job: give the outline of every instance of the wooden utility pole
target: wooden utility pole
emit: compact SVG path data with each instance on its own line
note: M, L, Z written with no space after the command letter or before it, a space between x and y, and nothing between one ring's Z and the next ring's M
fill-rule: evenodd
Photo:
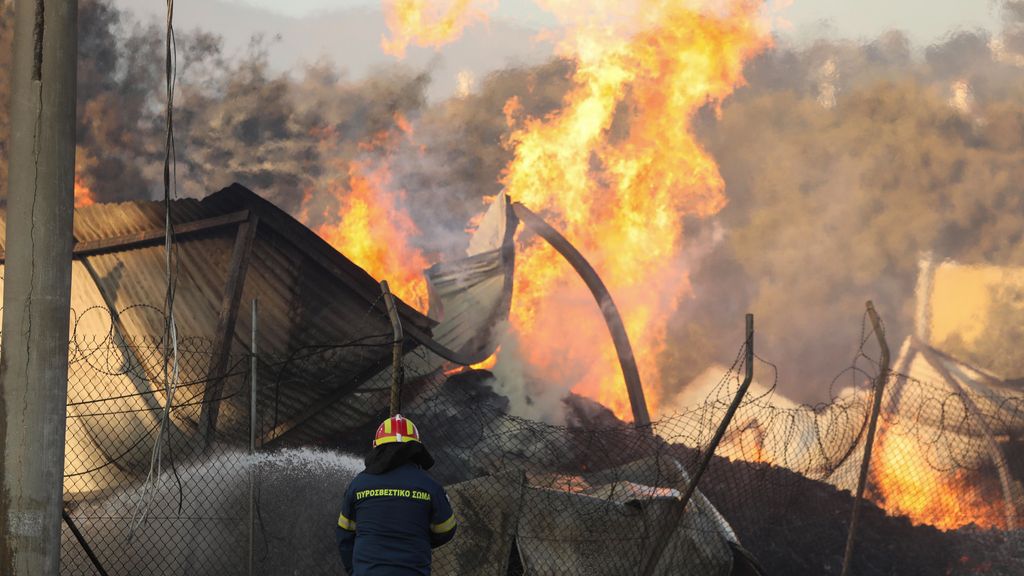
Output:
M77 44L77 0L17 0L14 11L15 24L11 108L11 124L3 305L3 340L0 355L0 574L7 576L57 576L59 565L65 423L72 244Z

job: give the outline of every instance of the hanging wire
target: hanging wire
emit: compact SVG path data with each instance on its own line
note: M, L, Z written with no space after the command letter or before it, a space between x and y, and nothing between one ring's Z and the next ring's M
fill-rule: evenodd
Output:
M178 342L174 311L174 304L177 276L177 264L172 217L172 197L176 197L176 152L173 126L174 94L176 82L176 44L173 26L174 0L167 0L165 67L166 93L166 127L165 156L163 170L163 196L165 211L165 229L164 246L166 287L165 298L165 322L163 379L165 399L150 460L150 465L133 519L130 537L134 537L136 530L145 522L152 493L159 488L163 462L162 444L167 441L172 470L178 483L179 499L178 506L180 514L183 499L181 484L174 466L170 440L170 415L179 378L179 363Z

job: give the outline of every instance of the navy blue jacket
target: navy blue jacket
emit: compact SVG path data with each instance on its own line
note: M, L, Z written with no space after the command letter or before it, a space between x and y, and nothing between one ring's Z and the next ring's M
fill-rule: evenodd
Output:
M456 521L444 489L416 464L409 462L379 474L362 472L353 479L346 492L336 530L339 552L348 573L353 576L429 576L431 565L431 550L451 540L456 530Z

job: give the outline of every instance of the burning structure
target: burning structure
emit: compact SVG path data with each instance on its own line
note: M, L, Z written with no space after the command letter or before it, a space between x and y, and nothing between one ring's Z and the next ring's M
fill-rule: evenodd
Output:
M65 479L66 520L82 549L68 535L66 569L148 570L151 574L185 566L172 550L201 538L236 546L245 532L241 519L227 510L240 499L246 470L256 464L235 451L251 421L261 420L256 441L262 452L290 446L329 445L358 453L387 406L391 340L376 281L286 214L237 184L200 201L184 200L173 203L175 340L165 341L168 317L161 305L165 259L160 203L91 204L77 209ZM509 566L512 558L525 570L562 573L567 565L611 575L643 559L648 544L637 547L626 537L640 527L668 537L653 573L676 573L685 566L694 573L752 574L757 568L722 515L699 492L685 517L671 512L689 478L680 462L642 429L621 434L622 454L607 461L576 437L591 425L583 420L572 430L526 425L506 415L508 405L471 371L449 378L451 368L484 360L495 352L494 327L508 317L513 257L508 240L515 227L510 204L501 200L486 216L465 260L428 269L434 320L402 304L400 314L405 331L405 410L432 431L438 478L446 482L463 518L465 536L438 558L438 572L458 574ZM256 413L249 413L247 357L255 321L243 312L243 302L260 300L259 358L268 375L255 400ZM619 518L612 524L589 526L580 520L595 513ZM191 570L223 570L229 554L200 568L187 558ZM608 542L599 553L575 542L588 538ZM293 509L278 509L274 522L293 522ZM163 544L140 548L136 537L150 542L156 527ZM274 498L287 488L268 477L266 487ZM177 517L178 528L161 526L163 513ZM194 517L206 506L217 521ZM623 425L607 412L606 422ZM466 445L475 434L484 442Z
M1020 527L1019 512L1024 501L1024 471L1015 463L1020 452L1023 428L1019 413L1024 394L1019 384L1024 367L1020 353L1010 345L1021 318L1021 292L1024 282L1021 269L986 265L972 266L947 261L938 263L926 255L921 261L917 292L916 330L902 345L895 370L906 377L896 379L888 399L894 412L922 414L914 425L944 432L942 444L910 445L895 422L893 435L881 439L878 500L892 512L907 515L915 521L952 529L969 522L982 526L1013 530ZM893 460L919 460L923 470L961 470L951 476L935 473L913 478L886 472ZM934 404L951 395L960 401L946 403L938 414Z
M372 86L354 99L322 70L303 80L310 92L288 99L289 80L270 81L256 64L210 95L194 89L183 100L194 112L187 194L202 194L203 172L257 182L309 227L365 269L368 275L279 211L232 189L204 201L179 204L179 333L187 335L176 405L163 385L168 355L160 351L165 327L158 212L145 204L89 208L91 202L144 188L142 148L101 121L83 122L83 175L75 180L81 212L74 364L70 436L78 451L67 464L80 488L68 492L72 518L104 535L143 518L150 485L138 475L153 468L152 433L169 422L167 442L181 466L165 473L163 511L198 534L240 533L244 456L229 466L233 492L218 501L213 519L198 519L210 478L225 470L208 451L236 440L247 422L242 363L250 328L240 304L259 294L271 336L262 353L271 385L258 393L259 437L266 448L323 444L361 451L364 434L384 409L388 339L372 276L394 278L407 328L408 404L436 434L441 469L470 518L474 502L487 497L500 517L488 542L469 540L441 565L467 572L459 557L511 572L563 573L590 557L614 573L636 559L659 531L673 539L668 564L680 554L704 558L724 572L742 562L739 538L772 571L797 574L834 573L850 497L861 448L868 403L859 382L828 405L813 410L774 396L766 385L744 407L704 485L708 500L674 532L663 515L695 457L724 411L732 381L719 378L654 425L656 437L643 437L615 417L639 419L619 380L618 358L576 277L531 231L518 235L519 264L513 271L505 232L464 260L439 264L423 279L428 260L407 241L413 219L402 211L402 184L392 173L404 144L437 181L437 168L456 156L475 199L503 188L558 224L600 268L621 306L655 413L667 414L674 376L657 358L691 342L667 337L669 318L693 291L688 264L697 243L683 237L683 225L721 213L731 239L711 242L734 252L743 277L767 279L739 305L784 316L791 296L808 303L798 334L818 318L847 314L831 290L848 278L828 266L849 259L850 215L879 202L863 190L908 190L875 226L898 229L893 245L929 245L945 226L954 249L971 250L960 231L999 213L998 240L983 247L1010 253L1018 191L1009 187L1020 146L1017 90L992 79L1010 74L991 60L984 38L962 36L928 53L928 61L895 83L877 79L910 63L907 40L896 33L866 47L836 45L773 53L760 63L760 84L728 104L723 100L744 83L744 65L771 44L756 2L730 1L708 13L685 2L643 1L642 18L617 20L618 3L596 2L585 18L572 3L548 2L566 32L558 40L559 63L520 75L523 90L445 104L430 111L443 133L456 118L475 131L479 116L496 116L502 128L489 132L494 174L465 167L482 160L473 138L433 156L414 138L408 112L419 111L420 76L391 91ZM861 571L871 573L1015 572L1014 555L1000 555L1015 523L1019 475L1013 465L1019 416L1013 370L973 357L977 343L918 336L903 346L888 392L871 498ZM440 30L393 31L389 49L399 54L411 42L444 43L481 14L456 10L440 19ZM938 216L912 231L890 224L918 216L939 184L945 197L965 198L963 181L972 182L966 217ZM283 476L262 478L278 519L294 519L294 496ZM278 560L295 551L282 521L262 533ZM794 249L840 243L812 251L814 266L831 272L811 281ZM883 246L876 270L905 272L900 251ZM118 110L117 85L90 101L89 112ZM311 493L329 494L330 477L312 472L302 478ZM453 361L483 362L495 372L444 373ZM974 77L957 64L945 52L965 53L983 63ZM140 555L135 573L147 572L146 554L182 542L169 534ZM508 417L508 411L565 421L555 428ZM510 329L496 358L493 327L507 315ZM212 546L204 548L205 571L223 572ZM395 26L423 24L416 14L393 12ZM813 81L792 78L791 63L813 69ZM706 140L695 135L712 115L721 122ZM832 179L836 173L864 188L851 195ZM580 400L561 401L569 389L610 407ZM892 168L892 149L908 150L898 171ZM879 276L860 273L856 293ZM531 371L514 384L512 368L524 365ZM140 489L126 500L116 495L127 484ZM165 565L182 569L182 559L169 552ZM810 102L792 87L812 84ZM128 99L143 111L149 101L142 95ZM734 211L725 215L727 179ZM723 174L704 146L723 158ZM248 115L233 100L255 103ZM901 131L877 130L900 120ZM803 347L805 334L785 341ZM712 292L725 282L711 274ZM89 346L90 331L104 336Z
M969 526L1011 531L1019 529L1024 476L1016 462L1020 449L1024 392L1018 386L1021 356L1010 344L1020 317L1021 271L1017 268L937 262L927 255L920 263L914 333L903 341L884 390L883 411L868 487L868 497L889 514L908 518L913 524L953 531ZM862 387L865 372L855 365L851 372L855 385L842 390L829 405L807 409L755 383L753 407L740 411L722 449L740 459L783 467L850 492L855 489L865 440L864 433L870 407L870 392ZM699 377L676 403L699 405L715 394L719 369ZM709 422L725 409L718 403ZM861 351L861 359L871 360L873 354Z
M336 498L359 464L332 453L307 451L313 445L360 454L378 420L387 414L391 337L375 280L277 208L237 184L200 201L178 201L174 211L178 265L175 312L178 319L177 387L169 394L164 377L166 318L159 306L139 304L163 297L160 207L152 203L98 204L78 209L65 492L67 514L85 545L66 534L65 567L78 574L102 564L110 573L236 572L246 533L252 525L262 546L261 574L320 573L333 553L328 531L334 512L322 502ZM770 388L761 388L743 405L686 514L679 517L677 502L733 388L729 377L699 393L704 399L647 427L626 424L601 405L576 396L565 400L566 427L509 417L510 402L491 373L459 366L491 357L496 349L495 331L508 313L514 255L507 240L515 226L510 204L496 203L481 224L468 258L428 269L433 319L403 305L399 311L406 330L404 411L416 419L437 459L436 476L446 484L464 525L461 537L436 557L437 573L623 574L647 561L652 574L746 574L770 573L815 574L835 571L852 499L847 492L863 445L859 430L866 412L863 392L851 391L823 410L814 411L770 398ZM884 481L889 473L973 479L991 459L984 438L967 426L952 426L925 408L937 397L906 377L894 376L891 384L870 496L882 508L869 507L861 540L866 552L853 560L860 569L971 572L998 557L1014 570L1004 530L982 531L966 526L1013 527L1002 502L989 517L962 501L949 526L907 507ZM886 445L902 431L915 441L940 435L931 447L955 447L946 437L967 437L973 444L954 453L953 473L900 456L894 463ZM254 297L261 301L256 457L244 451L249 414L247 354L253 327L241 304ZM1004 449L1006 429L992 422L996 443ZM262 521L249 525L243 511L252 504ZM942 402L945 415L953 414L955 394ZM154 476L154 453L165 460ZM984 397L972 396L987 414Z

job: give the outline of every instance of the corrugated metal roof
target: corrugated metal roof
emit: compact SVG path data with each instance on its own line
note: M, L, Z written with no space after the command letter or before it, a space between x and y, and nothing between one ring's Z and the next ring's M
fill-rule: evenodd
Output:
M389 377L391 329L376 280L283 211L236 183L202 200L186 199L172 202L172 220L178 228L246 211L258 219L231 345L231 353L242 358L251 344L250 300L259 299L259 348L269 367L261 377L260 408L266 426L275 420L297 443L335 436L354 426L354 419L366 418L365 407L381 399ZM93 438L94 451L68 450L75 460L65 466L70 473L82 473L117 458L118 475L107 470L75 485L101 491L128 470L144 467L163 394L161 387L163 364L158 345L165 328L166 265L162 237L139 241L148 232L159 232L165 223L163 202L137 202L93 205L75 210L76 244L118 241L98 252L77 254L73 265L72 330L77 342L104 342L108 349L103 362L137 367L142 377L81 362L69 373L69 410L76 439ZM176 268L175 319L180 340L196 339L188 361L181 364L181 381L191 384L177 396L176 405L201 399L227 286L240 218L231 223L179 235L175 243ZM248 399L238 395L222 402L218 429L229 435L247 428ZM416 351L435 322L401 302L400 316L407 329L407 351ZM410 379L438 370L445 360L421 349L409 363ZM197 405L176 412L174 434L183 440L196 435ZM226 388L238 390L244 377L236 375ZM115 428L123 434L114 446L108 431ZM314 349L313 357L296 360L294 354ZM5 227L6 213L0 209L0 229ZM124 242L133 235L136 243Z

